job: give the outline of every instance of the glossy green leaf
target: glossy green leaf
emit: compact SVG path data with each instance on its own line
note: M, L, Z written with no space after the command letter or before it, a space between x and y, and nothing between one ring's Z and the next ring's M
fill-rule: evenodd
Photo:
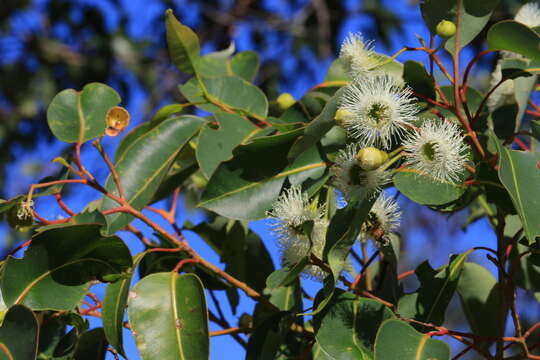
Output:
M13 305L7 312L0 328L0 360L32 360L36 359L37 352L38 332L38 322L33 312L27 307L20 305Z
M251 336L248 343L246 355L246 360L273 360L276 358L276 354L284 341L287 334L290 330L290 327L294 320L294 315L286 311L282 311L269 317L259 325Z
M213 53L203 56L200 60L199 67L199 71L203 77L208 78L235 75L240 77L247 81L253 81L259 67L259 61L257 53L250 51L244 51L236 54L232 57L229 57L228 54Z
M445 342L438 340L431 339L429 335L418 332L410 325L400 320L390 319L385 321L379 329L375 342L374 360L381 360L450 360L450 348Z
M75 349L74 355L74 359L79 360L94 360L105 359L106 352L107 346L107 340L105 336L103 328L96 328L83 332L80 336Z
M427 174L419 173L413 169L404 168L400 168L393 176L394 185L406 196L413 201L422 205L443 205L454 201L458 199L464 194L467 189L466 185L446 182L441 182L436 180Z
M232 159L232 150L241 143L246 141L258 131L257 127L247 120L235 114L217 113L213 116L217 124L217 128L208 122L201 130L198 139L198 143L196 151L197 158L200 168L207 178L209 178L221 162Z
M434 80L427 72L423 65L419 62L413 60L405 62L403 72L403 78L408 86L417 93L431 99L436 99L436 95L435 90L433 84Z
M518 213L522 222L525 234L530 244L534 243L537 236L540 236L540 223L538 220L538 214L540 214L540 188L538 185L540 182L540 171L538 167L540 159L537 153L530 151L526 152L522 151L511 150L501 145L499 141L492 134L492 138L496 145L499 153L499 168L498 172L500 180L507 190Z
M505 298L504 290L489 271L479 264L468 262L464 264L462 272L458 282L457 291L460 297L461 303L468 322L471 329L474 334L485 337L500 337L504 335L504 322L500 315L500 310L504 305L501 300Z
M186 115L167 119L135 140L116 160L115 167L120 179L126 200L134 207L139 210L146 206L153 197L161 181L167 172L172 162L182 148L204 123L203 119L198 117ZM132 215L116 213L107 216L108 228L108 233L113 234L131 221ZM119 206L116 201L104 196L100 210L107 210ZM108 177L105 188L117 195L118 191L113 176Z
M256 234L248 230L239 222L234 222L227 232L223 243L221 261L225 263L225 272L244 282L249 286L259 292L264 289L267 276L274 270L272 260L264 244ZM226 289L230 304L234 313L238 304L237 288L231 288ZM257 272L252 270L257 268Z
M455 51L455 43L458 38L460 49L470 43L484 28L488 22L494 9L498 6L500 0L459 0L462 3L460 7L456 6L454 10L455 12L455 23L459 23L458 29L456 35L447 40L445 47L452 55Z
M454 53L456 36L458 38L460 49L472 41L482 30L488 22L492 12L497 6L500 0L425 0L420 6L423 18L431 33L436 35L436 28L440 21L445 20L449 20L459 24L456 34L446 41L445 47L450 53Z
M533 136L536 140L540 142L540 120L532 120L531 123L531 129Z
M106 127L106 115L109 110L121 101L120 97L115 90L101 83L91 83L86 85L80 92L70 89L63 90L54 97L49 106L47 112L47 117L49 126L53 134L62 141L70 143L80 142L84 142L96 137L104 135Z
M540 256L538 252L538 243L535 243L536 247L532 249L518 243L512 251L512 266L515 270L513 277L516 285L530 292L534 295L538 302L540 302L540 262L539 260ZM521 257L518 263L518 255L531 250L534 252L532 254Z
M428 261L424 262L414 271L420 282L420 286L417 291L403 296L399 301L398 306L398 313L402 316L437 325L443 325L445 312L449 304L456 289L466 258L471 251L470 250L462 254L453 257L450 261L449 265L436 270L431 267Z
M512 133L519 130L522 119L528 106L528 101L536 83L537 76L525 71L526 69L530 67L529 61L522 59L501 59L501 65L503 77L511 77L512 79L514 91L514 96L516 104L516 114L514 115L515 121L513 122L506 120L511 124L504 127L506 128L511 128ZM495 126L495 131L499 138L505 138L509 136L503 137L497 133L497 126ZM502 116L499 124L502 125L504 121ZM507 74L506 72L511 72L511 74ZM514 124L514 128L510 126Z
M331 272L324 280L323 284L323 288L317 296L322 300L317 305L311 315L314 315L323 310L330 301L334 293L339 275L343 269L345 265L351 249L359 234L362 226L370 211L372 206L376 199L375 196L368 199L364 199L360 204L352 203L346 207L337 211L334 217L332 218L327 231L325 248L323 258L329 265Z
M293 159L297 157L305 151L316 144L336 123L335 122L334 117L337 110L337 105L340 97L343 92L342 90L338 90L334 96L329 100L322 111L305 129L303 135L298 138L290 150L288 156L289 159Z
M288 166L286 160L286 155L290 148L292 141L301 133L301 129L278 135L257 138L245 145L241 145L235 149L233 159L220 165L211 178L198 206L204 207L226 217L236 219L253 220L265 217L273 202L278 196L284 181L288 176L292 183L297 183L308 177L318 178L323 175L326 165L322 160L317 150L308 151Z
M357 359L373 359L373 351L377 330L383 321L395 317L391 310L375 300L360 298L353 294L338 290L334 295L332 299L323 312L316 315L314 321L316 329L316 339L321 351L332 359L340 360Z
M100 234L101 225L85 225L67 226L48 230L39 233L32 239L32 243L27 250L22 259L9 257L4 266L1 283L2 293L6 304L23 304L35 310L70 310L78 304L88 289L87 281L114 276L120 276L132 266L132 259L128 249L121 239L117 237L105 237Z
M39 332L38 351L38 358L43 358L52 357L55 348L66 331L66 324L59 316L53 316L54 312L43 312L41 315Z
M347 66L346 61L341 58L336 58L331 64L329 68L325 77L325 82L336 81L349 81L349 77L347 73Z
M309 260L309 257L305 257L297 263L291 267L285 267L277 270L270 274L266 280L266 287L269 289L273 289L281 287L287 286L293 282L294 280L298 278L299 274L303 271Z
M251 116L265 118L268 111L268 102L266 96L259 88L247 81L237 76L225 76L216 78L203 78L201 80L205 87L208 95L216 101L239 113ZM207 102L207 101L199 84L196 79L192 79L179 87L180 91L191 102ZM210 112L219 112L224 110L212 104L199 104L198 107Z
M487 34L487 41L488 45L491 50L504 50L514 52L536 61L540 61L540 35L530 28L523 24L512 20L505 20L493 25L489 30Z
M115 282L108 284L102 304L102 320L104 333L109 344L119 352L122 356L126 357L123 345L123 324L124 314L127 303L129 290L133 275L133 269L130 274ZM133 268L134 269L146 254L145 252L139 254L134 257Z
M151 204L163 199L170 197L170 196L176 188L180 186L189 178L193 175L196 174L199 169L197 162L195 150L195 145L191 140L187 145L182 148L173 162L165 176L163 178L150 203ZM199 176L203 179L203 175Z
M204 291L200 280L193 274L178 275L176 272L152 274L142 279L134 286L129 295L128 306L129 321L135 334L135 339L140 356L144 360L163 359L161 360L196 359L204 360L209 358L208 316Z
M287 285L269 289L265 289L264 293L270 296L269 301L278 308L283 311L290 311L296 313L300 313L302 310L303 301L302 303L302 296L303 296L299 278L297 276L292 282Z
M197 35L188 27L179 22L174 15L172 10L168 9L165 14L166 32L167 43L171 59L175 66L182 71L191 74L196 72L196 67L200 57L200 44Z

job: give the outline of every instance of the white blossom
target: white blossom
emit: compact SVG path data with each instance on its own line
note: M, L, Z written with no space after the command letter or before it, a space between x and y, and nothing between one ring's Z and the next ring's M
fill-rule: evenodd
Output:
M463 171L467 158L466 150L468 146L464 143L464 139L459 127L455 124L450 122L434 120L426 120L418 130L410 134L403 142L404 149L408 153L406 158L405 165L417 170L434 178L435 180L443 182L456 182L460 180L460 175Z
M342 44L340 51L340 58L345 60L350 68L350 76L353 78L367 74L371 70L378 66L380 62L376 57L373 50L372 41L364 42L363 38L361 33L351 34L350 32Z
M367 146L379 146L385 149L390 148L393 138L401 135L409 123L414 120L417 109L412 95L412 91L408 88L400 88L392 77L385 75L377 75L375 76L358 78L346 87L340 100L339 109L346 110L349 115L343 119L342 124L351 136Z
M532 28L540 26L540 6L538 3L530 2L523 5L518 11L515 16L515 21L519 22L527 26Z
M292 266L297 263L303 258L312 254L322 259L323 252L325 244L326 232L328 221L322 217L323 213L322 209L314 207L309 201L307 194L302 193L300 186L292 186L279 196L268 213L272 223L272 231L278 241L281 251L282 262L283 266ZM303 272L306 276L321 280L325 277L326 273L319 267L315 265L307 265ZM313 226L310 239L305 233L302 224L313 220Z
M390 233L394 232L399 228L401 213L398 205L391 197L387 197L383 191L377 199L369 212L367 220L364 223L361 236L365 238L371 238L375 241L376 245L386 245L389 241L388 237Z
M356 143L348 145L345 149L340 151L331 170L334 176L334 186L342 192L346 201L351 201L358 200L376 193L384 185L390 181L390 173L379 168L374 170L368 171L363 170L357 163L356 155L359 150L363 148L362 144Z

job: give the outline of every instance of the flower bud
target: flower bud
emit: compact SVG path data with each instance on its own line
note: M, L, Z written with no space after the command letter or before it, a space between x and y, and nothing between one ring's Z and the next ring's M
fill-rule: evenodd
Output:
M362 169L366 171L370 171L374 170L378 168L388 159L388 155L386 152L373 147L368 147L366 148L360 149L356 155L356 159L359 165Z
M119 106L115 106L108 111L106 115L107 128L105 132L109 136L116 136L124 129L128 126L130 119L130 115L128 111L124 108Z
M334 117L335 120L338 125L343 127L344 120L354 115L353 114L351 111L341 108L337 110Z
M293 96L289 93L281 93L276 100L278 105L281 110L285 110L292 106L296 101Z
M443 20L438 23L436 27L436 31L437 35L445 39L447 39L453 36L456 32L456 25L452 22L447 20Z

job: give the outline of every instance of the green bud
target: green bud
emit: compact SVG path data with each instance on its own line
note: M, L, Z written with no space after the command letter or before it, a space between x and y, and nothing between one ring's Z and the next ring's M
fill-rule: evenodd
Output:
M292 106L296 101L293 96L289 93L281 93L276 100L281 110L285 110Z
M363 170L368 171L374 170L378 168L388 159L388 155L386 152L373 147L369 147L359 150L356 157L358 164Z
M441 20L436 27L436 31L437 35L445 39L447 39L453 36L456 32L456 26L453 22L446 20Z
M351 111L344 109L341 108L337 110L334 117L335 120L338 125L343 126L344 120L347 118L352 116L353 114Z

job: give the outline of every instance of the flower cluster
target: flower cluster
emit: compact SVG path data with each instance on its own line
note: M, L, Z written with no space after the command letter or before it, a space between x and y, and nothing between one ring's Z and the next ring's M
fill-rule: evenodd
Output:
M342 46L341 55L350 66L351 82L343 91L336 116L336 123L345 129L352 143L339 153L333 166L334 184L343 194L347 201L355 200L375 194L384 185L390 182L391 174L388 168L402 157L406 158L404 165L422 174L430 176L434 181L447 182L459 182L465 165L467 148L460 127L448 121L425 120L419 127L415 125L418 121L417 115L418 109L413 92L410 88L401 86L394 78L377 70L378 63L367 61L375 58L371 43L364 44L361 34L349 35ZM367 149L382 150L399 149L387 161L369 169L363 168L358 155Z

